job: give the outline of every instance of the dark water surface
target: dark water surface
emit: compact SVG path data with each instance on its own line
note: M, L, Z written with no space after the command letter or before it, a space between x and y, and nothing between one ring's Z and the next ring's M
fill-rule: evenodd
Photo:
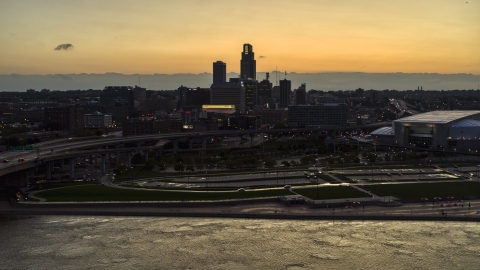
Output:
M452 222L346 221L316 221L173 218L151 217L38 216L30 217L0 218L0 269L480 269L480 223Z

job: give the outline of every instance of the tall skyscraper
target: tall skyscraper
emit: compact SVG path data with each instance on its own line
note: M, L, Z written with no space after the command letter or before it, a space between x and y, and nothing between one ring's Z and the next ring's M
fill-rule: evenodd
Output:
M250 78L255 80L256 78L256 61L254 58L254 53L252 49L252 45L248 44L244 44L243 46L243 50L241 54L240 71L241 78Z
M286 79L282 80L280 80L280 98L279 103L280 107L286 107L290 105L291 87L291 81Z
M218 84L225 83L226 81L226 63L225 63L221 61L218 61L213 63L213 84Z

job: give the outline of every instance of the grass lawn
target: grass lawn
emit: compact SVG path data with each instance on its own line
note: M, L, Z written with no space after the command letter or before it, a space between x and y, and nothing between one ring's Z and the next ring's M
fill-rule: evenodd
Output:
M42 186L43 189L48 189L66 187L70 186L89 185L95 184L98 182L94 181L70 181L66 182L50 182L52 183L47 182L39 184L37 185ZM36 188L35 188L28 190L30 191L39 190Z
M52 190L43 191L36 194L37 197L45 198L49 202L65 202L88 201L169 201L192 200L217 200L234 199L251 198L275 196L293 195L289 190L283 189L237 192L178 192L141 190L123 189L107 187L102 185L92 185L90 186L78 186Z
M332 187L318 187L318 200L336 199L351 198L370 197L370 196L351 187L341 186L336 186ZM308 198L317 200L317 187L307 188L295 189L295 192Z
M444 198L450 196L458 197L474 195L480 195L480 182L461 182L455 183L450 182L446 183L429 183L407 184L370 185L366 185L361 187L372 192L380 196L393 196L402 199L417 199L425 197L427 198L440 197Z

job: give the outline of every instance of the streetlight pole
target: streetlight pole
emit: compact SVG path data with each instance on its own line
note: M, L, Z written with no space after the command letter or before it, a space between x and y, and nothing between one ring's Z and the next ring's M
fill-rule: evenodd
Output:
M208 172L204 172L206 173L205 182L206 180L206 188L208 194Z
M265 178L265 162L263 162L263 168L264 180Z

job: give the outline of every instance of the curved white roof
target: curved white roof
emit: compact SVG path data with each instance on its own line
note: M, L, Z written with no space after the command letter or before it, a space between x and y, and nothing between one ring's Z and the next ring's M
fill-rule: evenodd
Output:
M392 135L393 137L394 133L392 127L383 127L378 129L377 129L371 132L370 135L381 135L385 136L388 135Z
M456 123L451 126L453 128L463 128L476 127L480 127L480 121L471 119L465 119Z
M444 124L467 117L474 115L480 114L480 110L464 110L460 111L433 111L414 115L396 120L395 119L394 123L437 123Z

